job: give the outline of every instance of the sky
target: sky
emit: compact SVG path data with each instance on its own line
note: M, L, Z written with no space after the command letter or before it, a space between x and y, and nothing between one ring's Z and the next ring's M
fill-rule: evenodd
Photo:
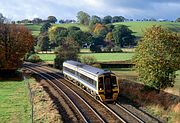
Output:
M0 13L1 13L6 17L12 20L32 19L38 17L43 19L47 19L47 17L51 15L55 16L58 20L61 19L76 19L77 14L79 11L83 11L89 14L90 16L95 15L100 16L98 17L103 17L107 15L116 16L124 16L125 18L140 19L146 18L165 19L174 20L179 17L180 17L180 0L0 0Z

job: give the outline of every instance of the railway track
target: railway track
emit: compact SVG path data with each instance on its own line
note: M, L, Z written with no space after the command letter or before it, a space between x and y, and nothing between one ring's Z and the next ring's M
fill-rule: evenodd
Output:
M74 83L73 82L66 79L66 81L65 82L62 73L57 72L52 69L48 69L47 67L42 67L32 64L29 66L36 66L36 68L37 69L38 67L38 72L45 73L43 74L48 74L49 77L58 81L57 87L58 85L59 87L59 83L62 83L70 89L73 90L70 92L76 93L75 96L79 95L78 98L80 98L85 101L86 105L90 105L88 107L92 108L90 109L95 111L92 112L96 112L96 116L97 114L99 118L101 118L100 122L121 122L125 123L126 122L140 123L144 123L147 121L144 121L129 111L128 110L117 103L115 105L113 104L105 104L91 97L93 96L86 91L85 91L78 86ZM88 119L87 122L91 122L91 120L89 120L94 118L86 118L84 119ZM30 69L35 69L35 68L33 68L26 66L27 67ZM81 103L80 101L80 103L78 102L80 105ZM83 114L87 115L86 113ZM69 88L70 87L72 88Z
M58 90L58 92L62 93L71 103L75 108L77 111L79 115L79 118L80 122L100 122L104 123L105 122L97 113L94 109L93 110L89 104L88 104L79 96L72 90L61 82L54 77L42 71L32 68L28 68L28 69L37 74L43 78L48 81L48 83Z

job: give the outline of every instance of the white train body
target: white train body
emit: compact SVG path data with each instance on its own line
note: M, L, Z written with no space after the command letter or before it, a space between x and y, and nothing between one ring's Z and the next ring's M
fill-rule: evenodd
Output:
M109 71L105 71L102 69L97 68L87 65L74 61L67 61L63 63L63 72L64 76L72 80L80 85L94 96L95 96L101 100L102 101L115 101L117 98L119 93L119 89L116 77L113 73Z

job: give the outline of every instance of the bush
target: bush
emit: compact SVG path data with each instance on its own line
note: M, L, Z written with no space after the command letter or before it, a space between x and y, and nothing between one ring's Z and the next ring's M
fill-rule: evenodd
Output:
M34 63L41 62L42 60L39 55L34 54L32 55L28 58L28 61Z
M112 48L112 52L123 52L121 48L118 46L116 46Z
M82 63L90 65L95 63L97 61L95 57L93 56L82 56L80 59L80 60Z
M111 47L109 46L105 46L107 47L102 48L102 52L108 52L106 53L111 52Z

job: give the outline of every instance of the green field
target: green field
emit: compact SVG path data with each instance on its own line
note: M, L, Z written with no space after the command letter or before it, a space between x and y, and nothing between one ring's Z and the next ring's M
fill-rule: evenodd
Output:
M115 61L121 61L130 60L134 54L135 53L90 53L86 52L88 53L81 53L79 54L80 58L82 56L94 56L98 62L102 62ZM56 54L38 54L43 61L54 61L55 55Z
M166 28L170 30L171 31L180 33L180 23L176 22L120 22L118 23L114 23L114 25L117 25L122 24L127 26L133 31L135 36L141 37L143 36L143 32L146 31L144 30L154 25L161 25L161 26Z
M135 54L133 53L82 53L78 55L83 56L93 56L98 60L96 61L101 62L116 61L123 61L132 59L132 56Z
M26 26L31 32L32 30L32 34L35 36L38 36L40 32L40 29L42 25L40 24L25 24L25 28Z
M19 81L21 82L15 81L0 81L0 122L3 123L30 123L31 121L31 107L28 94L28 90L27 86L24 81Z
M54 61L55 57L55 54L38 54L43 61Z

